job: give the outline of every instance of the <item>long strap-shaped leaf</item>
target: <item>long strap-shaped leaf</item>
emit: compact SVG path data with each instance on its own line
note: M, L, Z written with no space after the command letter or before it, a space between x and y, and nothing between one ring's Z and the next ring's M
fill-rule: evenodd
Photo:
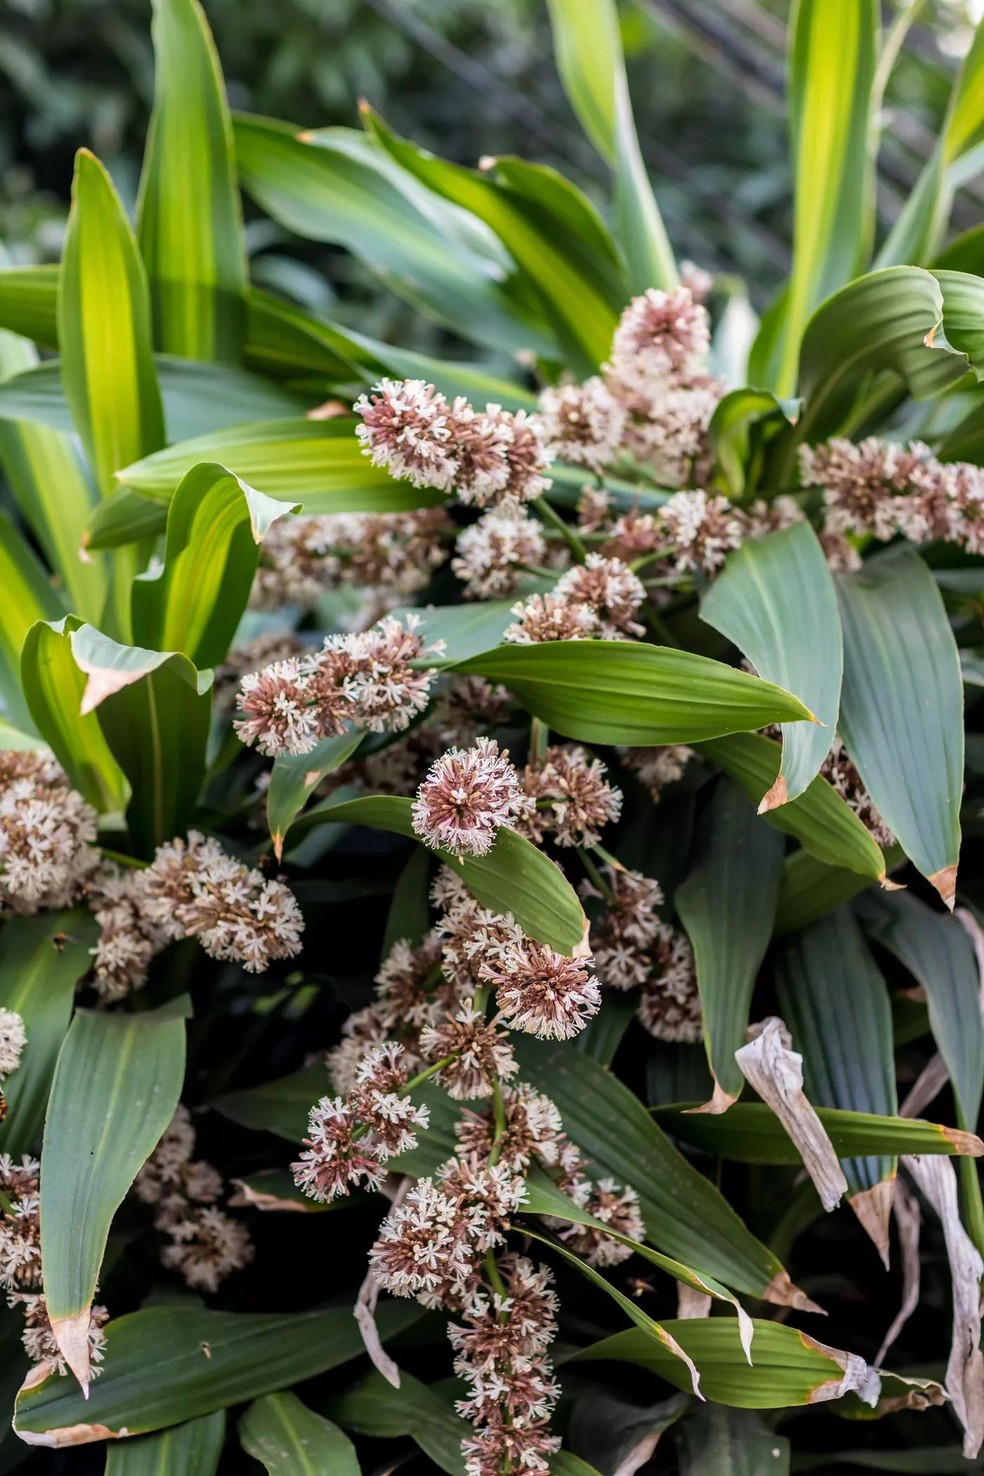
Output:
M219 1410L212 1414L171 1427L158 1433L130 1439L109 1445L107 1449L105 1476L179 1476L215 1476L225 1437L225 1411Z
M783 726L780 772L772 789L761 798L760 810L770 810L801 795L817 774L830 745L838 713L843 662L842 640L835 588L823 552L811 527L807 522L749 541L728 556L725 567L701 599L701 617L733 641L764 679L798 694L820 721L816 725L796 724Z
M799 1151L774 1113L763 1103L738 1103L723 1115L694 1114L684 1102L654 1108L655 1117L674 1137L710 1153L742 1163L779 1165L801 1163ZM919 1119L886 1116L818 1106L816 1113L838 1156L845 1159L895 1157L901 1154L927 1154L975 1158L984 1156L984 1143L976 1134Z
M934 885L947 905L953 906L960 844L960 808L964 763L963 694L957 648L937 583L915 551L892 552L868 563L861 573L837 579L844 636L845 664L840 723L842 737L877 808L913 863Z
M13 522L0 511L0 589L3 593L0 603L0 693L6 713L15 724L23 728L32 727L30 704L22 687L21 658L30 631L35 622L58 618L63 612L63 608L36 555Z
M339 1476L360 1476L360 1469L354 1445L337 1426L308 1408L291 1392L283 1392L264 1396L249 1406L239 1422L239 1434L242 1447L265 1467L270 1476Z
M693 946L702 1008L705 1051L715 1083L713 1102L707 1104L708 1111L725 1111L739 1095L745 1080L735 1061L735 1052L743 1045L755 980L771 939L785 846L781 834L757 820L753 806L729 780L721 780L703 821L705 841L696 865L674 895L674 904Z
M53 1334L70 1368L87 1392L90 1372L89 1318L111 1221L142 1164L147 1160L174 1114L184 1080L186 999L152 1013L129 1015L78 1010L62 1046L52 1082L41 1160L40 1213L45 1296Z
M149 278L154 312L155 339L159 348L191 359L239 361L244 336L247 266L230 119L219 61L203 10L196 0L157 0L154 7L155 97L142 173L138 209L138 237Z
M628 90L618 17L613 0L598 0L589 6L577 0L549 0L556 61L567 96L589 138L615 171L615 209L618 238L626 258L632 292L641 292L650 287L669 289L677 283L677 271L671 247L646 172L638 140Z
M866 946L858 924L850 910L842 907L828 918L797 935L782 952L777 983L780 1010L803 1060L805 1090L812 1104L889 1117L897 1112L891 1012L886 985ZM893 1154L843 1160L842 1166L850 1191L850 1203L887 1267L889 1251L889 1225L897 1161Z

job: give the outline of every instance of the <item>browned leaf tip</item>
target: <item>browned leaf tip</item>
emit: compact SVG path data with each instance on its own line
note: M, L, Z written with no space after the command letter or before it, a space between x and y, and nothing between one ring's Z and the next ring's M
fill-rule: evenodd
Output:
M707 1102L695 1107L685 1109L686 1114L696 1114L721 1115L731 1107L738 1099L738 1094L731 1094L724 1090L715 1077L712 1098Z
M859 1222L874 1245L886 1270L890 1267L890 1222L896 1182L893 1176L867 1189L850 1196L849 1202Z
M879 879L879 884L883 890L887 891L906 890L906 885L890 879L884 872Z
M79 1382L84 1398L88 1400L91 1372L89 1335L90 1331L91 1303L80 1312L70 1317L51 1318L51 1330L55 1341L69 1367Z
M347 415L350 408L338 399L330 399L305 412L305 418L312 420L325 420Z
M957 873L957 865L953 864L938 871L928 878L929 882L937 891L948 910L953 911L955 900Z
M952 1145L954 1156L966 1156L976 1158L984 1156L984 1141L976 1134L942 1125L938 1125L938 1130L948 1144Z
M781 1306L787 1306L798 1311L807 1311L826 1316L827 1314L824 1308L810 1299L805 1292L793 1284L786 1270L781 1268L762 1292L762 1300Z
M231 1182L236 1192L229 1200L230 1207L252 1208L262 1211L276 1211L300 1213L316 1213L321 1211L321 1207L313 1201L303 1198L293 1199L266 1192L251 1185L246 1180L234 1179Z
M876 1407L881 1391L881 1379L876 1369L872 1368L860 1356L823 1344L799 1330L798 1335L804 1347L809 1351L823 1354L842 1371L839 1379L835 1377L820 1382L809 1391L807 1402L812 1404L840 1398L853 1391L862 1402L872 1407Z
M285 836L283 832L279 831L271 832L271 838L276 858L278 862L282 861Z
M759 803L757 813L761 815L778 808L787 803L788 795L788 789L787 782L784 776L780 774L772 786Z

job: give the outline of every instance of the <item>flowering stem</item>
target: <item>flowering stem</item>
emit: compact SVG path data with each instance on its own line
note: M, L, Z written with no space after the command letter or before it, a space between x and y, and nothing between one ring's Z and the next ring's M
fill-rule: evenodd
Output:
M547 578L555 581L558 571L549 569L543 566L527 563L522 563L517 566L522 571L538 578Z
M592 848L597 855L609 866L617 871L623 871L624 867L620 861L601 846L597 842Z
M455 1060L458 1053L454 1052L426 1068L417 1075L409 1080L399 1092L399 1096L405 1096L432 1077Z
M597 890L606 898L611 898L611 890L604 878L587 851L579 847L578 853L591 881Z
M493 1254L490 1250L485 1257L485 1270L490 1282L498 1296L503 1299L506 1297L506 1289L499 1272L497 1264Z
M557 529L568 544L577 562L582 563L586 560L586 551L584 545L579 536L542 496L533 500L532 505L544 522Z
M539 765L545 756L549 743L549 728L541 719L534 717L531 722L530 741L530 760L531 764Z
M505 1107L502 1094L500 1081L496 1079L493 1083L493 1120L494 1126L492 1146L489 1159L489 1166L493 1167L498 1161L501 1151L502 1140L506 1129Z

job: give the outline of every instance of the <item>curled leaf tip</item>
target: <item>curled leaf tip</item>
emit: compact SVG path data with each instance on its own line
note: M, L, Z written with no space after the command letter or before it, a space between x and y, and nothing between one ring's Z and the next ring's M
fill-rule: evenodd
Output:
M872 1187L850 1196L849 1203L858 1220L875 1247L886 1271L890 1269L890 1222L896 1182L894 1176L883 1180Z
M953 864L942 869L931 875L928 879L931 885L935 888L948 910L953 911L955 902L957 871L957 865Z
M278 831L271 833L271 838L275 855L278 862L282 861L285 837L283 832Z
M69 1367L79 1382L84 1399L88 1400L89 1396L91 1372L90 1345L91 1304L74 1316L51 1319L51 1331L56 1343Z
M702 1104L685 1110L685 1114L695 1114L720 1115L727 1111L738 1099L738 1095L727 1092L715 1078L712 1099Z
M347 406L341 401L337 399L329 399L305 412L305 418L309 420L325 420L347 415L349 411Z
M882 889L888 892L907 889L905 884L893 880L884 873L878 879Z
M782 1267L762 1292L762 1300L781 1306L787 1306L798 1311L806 1311L826 1316L826 1310L807 1296L805 1292L792 1282L787 1271Z
M786 804L788 799L788 789L787 782L784 776L780 774L772 786L759 803L757 813L763 815Z

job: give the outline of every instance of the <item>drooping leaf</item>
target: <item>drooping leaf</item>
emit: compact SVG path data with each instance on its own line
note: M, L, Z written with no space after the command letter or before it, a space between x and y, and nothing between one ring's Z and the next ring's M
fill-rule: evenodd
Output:
M77 1010L60 1051L51 1085L41 1159L40 1215L45 1296L53 1334L84 1390L89 1382L88 1320L112 1219L138 1171L155 1147L175 1112L184 1080L186 999L151 1013L125 1014Z
M809 315L821 300L853 278L865 263L874 232L874 167L871 128L879 18L876 0L798 0L790 24L789 110L795 187L793 264L784 306L773 376L766 385L788 395L795 389L800 344ZM821 177L825 187L815 188Z
M16 1157L31 1150L40 1136L55 1062L71 1018L76 984L91 967L91 951L98 937L98 927L88 910L78 909L7 918L0 933L0 1005L22 1016L28 1040L18 1069L3 1082L9 1110L0 1127L0 1151Z
M465 855L460 863L448 853L436 852L451 866L480 903L495 912L511 912L526 934L568 955L582 944L587 923L576 895L557 865L518 833L504 826L491 850L484 856ZM411 819L412 800L394 796L370 795L342 802L328 800L306 812L294 826L293 835L326 822L368 825L418 840Z
M178 1306L144 1308L113 1321L106 1327L107 1349L102 1371L86 1402L73 1380L51 1377L27 1383L17 1399L16 1432L29 1444L55 1448L151 1432L299 1382L344 1363L364 1351L350 1305L282 1314L241 1314ZM379 1307L375 1319L384 1340L410 1325L420 1314L414 1304L395 1300Z
M0 511L0 587L5 591L0 606L0 693L3 709L12 721L23 727L32 727L31 707L22 688L21 657L31 628L37 621L57 620L63 609L55 591L47 579L42 565L12 521Z
M702 1150L742 1163L796 1164L801 1161L797 1149L774 1114L765 1104L739 1102L722 1115L698 1114L688 1110L689 1104L680 1103L654 1109L655 1117L673 1137ZM981 1156L982 1141L974 1134L922 1120L819 1107L816 1112L836 1151L842 1159L892 1157L904 1154L937 1154L973 1157Z
M807 851L828 866L845 868L864 877L878 881L884 875L885 858L869 832L843 799L822 776L818 775L798 798L778 808L767 810L762 818L777 829L798 839ZM773 740L752 732L743 732L699 744L699 751L717 764L742 787L752 802L758 805L775 784L780 766L780 745Z
M745 1082L734 1054L743 1045L756 978L771 938L783 863L784 841L779 833L759 821L750 802L729 780L719 782L703 822L705 840L693 869L674 894L674 905L693 946L702 1008L705 1051L715 1082L715 1110L725 1110L739 1095Z
M265 497L220 465L203 463L186 473L168 506L166 541L162 569L134 580L132 622L135 643L159 650L183 652L198 668L215 667L224 659L248 600L258 560L259 546L272 524L290 510L284 504Z
M278 858L282 852L284 840L290 827L320 782L349 759L364 738L364 730L353 728L345 733L321 740L311 753L299 755L282 755L276 758L271 771L266 803L267 824Z
M301 418L258 422L237 426L175 445L120 470L118 481L145 498L167 503L185 474L200 462L217 462L265 494L286 502L302 502L305 513L356 511L399 511L443 501L442 495L395 480L363 456L350 418L315 420Z
M239 1437L244 1449L265 1467L270 1476L345 1476L360 1476L360 1469L354 1445L338 1426L308 1408L291 1392L266 1394L251 1405L239 1420Z
M490 229L392 165L386 154L357 131L335 128L304 136L289 124L240 114L234 120L236 155L243 188L277 221L303 237L345 246L382 276L387 285L420 310L483 342L511 350L523 347L549 352L550 335L506 284L511 263Z
M749 541L730 554L722 571L701 598L701 617L732 641L766 680L796 693L817 717L819 723L783 725L780 772L774 787L760 802L768 810L800 796L816 776L830 745L837 719L843 663L842 639L835 587L823 551L810 525L806 522Z
M54 623L40 621L32 626L25 640L21 663L21 680L25 698L34 724L67 773L74 787L101 812L122 811L128 793L127 780L104 735L95 713L82 714L82 700L87 682L73 655L72 637L83 623L71 616Z
M778 966L777 989L781 1015L792 1034L794 1048L802 1054L805 1091L811 1104L888 1117L898 1112L891 1012L886 984L867 949L857 920L844 906L823 921L797 934L784 948ZM852 1207L887 1265L890 1215L897 1162L894 1154L843 1160Z
M329 1407L330 1416L344 1427L357 1433L385 1440L410 1436L437 1467L451 1476L464 1476L465 1468L460 1446L461 1440L469 1437L472 1427L454 1412L452 1404L433 1389L401 1370L400 1387L395 1389L375 1371L351 1390L333 1399Z
M632 1476L651 1459L663 1435L680 1417L690 1403L688 1396L678 1393L648 1406L624 1399L619 1394L594 1384L587 1384L577 1390L577 1396L571 1403L571 1411L566 1437L577 1451L590 1458L597 1470L622 1476Z
M200 673L184 654L121 645L91 626L80 626L70 634L71 655L86 684L81 699L82 721L95 714L109 748L130 785L131 795L125 812L134 854L150 859L156 847L185 830L193 814L204 777L211 708L209 693L211 673Z
M211 1414L176 1425L155 1434L146 1435L107 1446L105 1476L165 1476L172 1472L181 1476L215 1476L225 1437L225 1414L222 1409Z
M240 202L236 181L232 133L219 61L205 15L197 0L158 0L154 7L155 92L140 184L138 208L138 237L150 284L157 347L190 359L238 361L244 336L247 271Z
M550 1096L560 1110L567 1134L584 1151L594 1177L609 1176L638 1190L648 1240L660 1251L736 1290L783 1304L802 1299L778 1260L754 1238L717 1190L676 1150L630 1090L588 1056L547 1042L521 1041L517 1050L523 1079Z
M715 1476L789 1476L791 1448L789 1439L769 1429L750 1412L731 1409L724 1405L708 1404L692 1411L674 1427L673 1435L680 1459L680 1476L700 1476L713 1472Z
M604 641L574 641L502 646L457 664L456 670L484 676L509 688L528 711L565 736L591 743L637 745L689 743L785 720L808 720L811 714L796 697L764 681L710 659L667 647Z
M914 551L906 550L868 562L861 573L838 577L845 659L840 728L843 740L879 812L917 868L932 882L948 905L952 906L960 844L960 808L964 763L963 695L957 650L940 591L928 568Z

